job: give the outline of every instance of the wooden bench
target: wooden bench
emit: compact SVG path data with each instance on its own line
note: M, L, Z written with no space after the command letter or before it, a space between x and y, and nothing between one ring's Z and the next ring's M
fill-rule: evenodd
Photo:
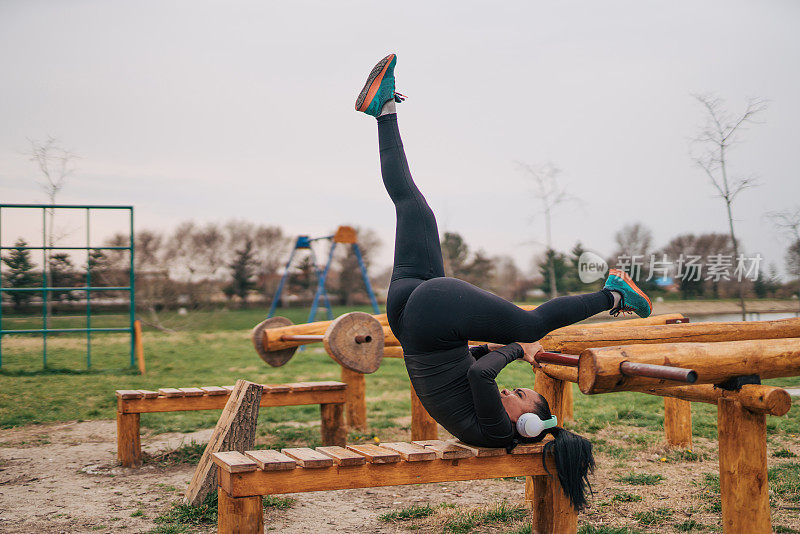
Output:
M139 467L142 462L140 435L140 414L144 413L223 409L234 386L210 387L164 388L157 391L143 390L117 390L117 441L118 459L123 467ZM346 398L346 383L332 381L318 382L305 382L274 385L264 385L260 407L272 407L319 404L321 415L321 432L323 444L344 446L346 439L346 428L343 415Z
M264 532L262 497L266 495L305 492L525 476L529 478L526 487L526 498L534 508L533 523L535 531L545 533L568 533L576 531L577 521L576 514L555 478L547 474L542 459L542 444L519 445L509 455L506 450L475 447L456 442L426 440L422 441L356 445L274 450L237 451L214 453L213 459L218 469L218 533L223 534L255 534ZM555 475L555 467L552 455L547 455L547 470Z

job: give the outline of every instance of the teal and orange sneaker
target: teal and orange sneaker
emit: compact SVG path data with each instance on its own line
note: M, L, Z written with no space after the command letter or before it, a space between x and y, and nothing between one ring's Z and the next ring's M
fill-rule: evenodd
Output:
M401 102L405 99L404 95L395 92L395 84L394 69L397 61L396 54L389 54L375 65L368 77L366 82L357 99L355 105L356 111L364 112L375 117L379 116L383 107L386 102L393 100L397 102Z
M604 289L615 291L622 295L619 305L610 311L610 314L616 317L621 313L635 313L640 317L645 318L651 315L652 309L652 303L645 293L640 289L626 272L616 269L610 269L608 278L605 284Z

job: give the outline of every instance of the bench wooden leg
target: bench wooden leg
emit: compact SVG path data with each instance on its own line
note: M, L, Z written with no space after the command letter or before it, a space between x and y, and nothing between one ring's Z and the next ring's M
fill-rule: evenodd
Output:
M720 398L718 402L718 428L721 498L723 531L727 534L764 534L772 532L767 478L766 415L753 413L733 399Z
M218 534L264 534L264 529L262 496L232 497L221 486L218 490Z
M346 406L347 426L353 429L366 430L367 424L365 389L365 375L361 373L342 367L341 374L341 381L347 384L346 395Z
M664 426L667 445L689 448L692 446L692 423L691 402L670 397L664 397Z
M525 496L526 501L532 509L532 529L534 533L542 534L559 533L569 534L577 532L577 514L560 485L556 473L532 477L526 477ZM537 372L535 382L534 389L546 399L553 415L557 416L560 426L565 419L564 393L565 387L572 387L563 381L554 379L541 372Z
M434 440L438 439L438 425L434 419L430 416L418 398L412 385L410 385L411 408L411 440Z
M117 441L118 459L122 466L127 467L138 467L142 465L142 455L140 439L140 413L125 413L117 412Z
M347 428L344 422L344 404L320 404L321 420L321 437L323 445L339 446L346 447L347 432Z

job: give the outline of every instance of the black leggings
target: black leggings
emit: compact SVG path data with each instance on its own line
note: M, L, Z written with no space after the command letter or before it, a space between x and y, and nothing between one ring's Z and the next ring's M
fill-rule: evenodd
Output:
M395 206L397 219L393 271L387 299L388 322L400 341L405 353L418 355L451 350L473 340L504 344L536 341L552 330L574 323L611 308L614 298L607 292L555 298L529 312L504 299L461 280L445 276L437 226L434 214L412 179L399 133L396 113L378 117L378 125L381 168L384 184Z

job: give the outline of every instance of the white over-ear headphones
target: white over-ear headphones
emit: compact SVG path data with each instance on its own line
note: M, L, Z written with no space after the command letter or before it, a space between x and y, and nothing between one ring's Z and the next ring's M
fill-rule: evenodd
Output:
M536 413L524 413L517 419L516 426L518 433L524 437L531 438L538 437L543 431L557 426L557 417L552 415L550 419L542 420Z

